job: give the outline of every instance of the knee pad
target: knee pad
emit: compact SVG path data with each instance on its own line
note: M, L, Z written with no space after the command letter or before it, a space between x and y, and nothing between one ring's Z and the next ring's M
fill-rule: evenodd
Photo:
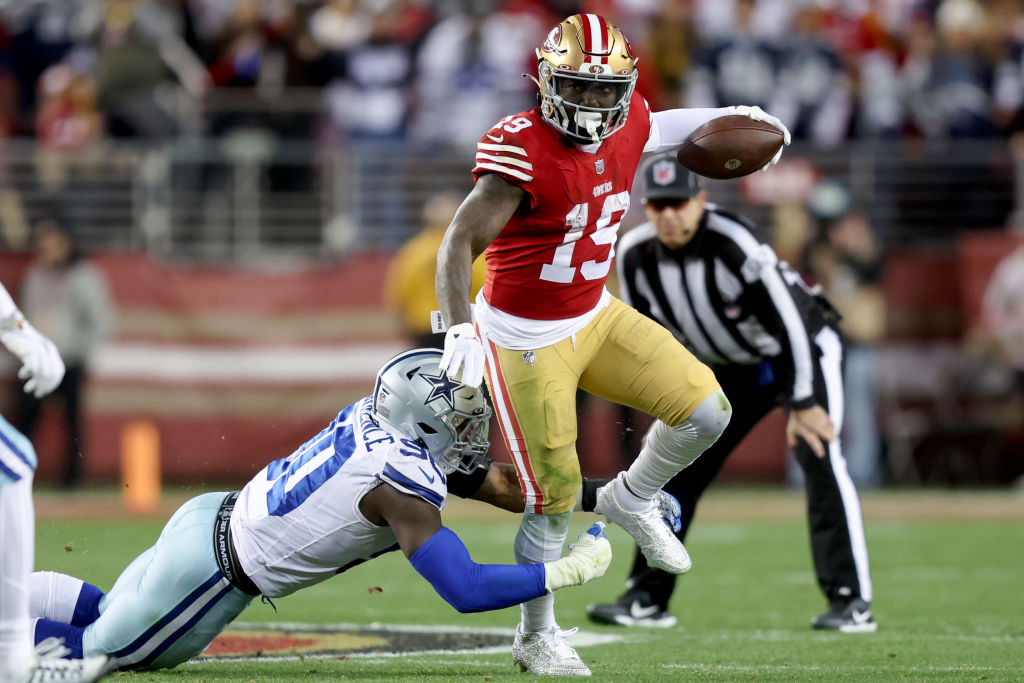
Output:
M665 460L687 466L718 439L727 427L732 414L731 405L722 390L717 390L706 398L683 423L672 428L660 421L655 421L646 437L646 446Z

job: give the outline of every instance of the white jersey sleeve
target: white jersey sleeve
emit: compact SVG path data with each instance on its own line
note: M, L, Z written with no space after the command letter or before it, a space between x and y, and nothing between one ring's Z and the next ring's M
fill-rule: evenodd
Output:
M361 513L358 505L365 494L383 483L442 508L446 494L446 481L422 447L378 424L371 413L371 399L367 397L345 409L323 430L287 457L270 463L242 489L232 515L231 533L239 561L244 571L266 597L280 597L322 581L357 564L399 547L390 527L373 525Z
M680 147L695 129L713 119L734 113L733 107L716 108L670 109L651 113L651 121L650 134L644 149L644 153L658 153Z

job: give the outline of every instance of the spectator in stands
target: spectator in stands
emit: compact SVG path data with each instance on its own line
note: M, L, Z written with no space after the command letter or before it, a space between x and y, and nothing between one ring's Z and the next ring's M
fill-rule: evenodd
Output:
M843 2L827 4L821 2L819 31L829 45L834 46L856 98L854 133L860 137L894 137L901 134L904 118L897 75L900 53L897 36L905 35L915 11L916 0L899 3L877 3Z
M980 329L974 331L972 340L976 348L993 351L1014 373L1016 389L1019 395L1024 396L1024 227L1018 226L1015 231L1023 243L999 262L988 283L982 302Z
M179 16L168 7L154 0L110 0L102 5L102 12L87 17L85 21L95 17L95 22L89 26L95 42L95 74L98 91L98 107L106 114L109 134L121 137L164 137L179 133L179 123L175 118L173 108L167 105L168 96L179 84L182 91L194 98L204 94L209 85L205 69L182 39Z
M66 487L78 486L82 477L82 465L85 454L82 425L82 404L89 362L97 348L105 342L112 332L114 313L106 281L100 271L82 257L67 226L57 215L43 221L36 226L37 256L26 273L20 289L20 308L34 323L41 332L53 340L66 364L64 379L55 392L41 401L28 394L22 394L20 431L31 439L44 403L59 399L63 404L66 429L64 433L65 461L60 483Z
M996 130L993 121L993 95L994 79L993 66L981 57L979 40L986 20L984 8L974 0L943 0L935 15L935 27L922 16L914 23L908 37L907 56L900 73L902 87L911 126L927 137L982 137L995 134Z
M694 0L693 5L694 20L698 32L702 39L710 43L716 42L744 32L770 42L782 42L786 37L789 29L791 16L796 3L791 0Z
M66 187L69 175L74 175L73 169L88 165L95 149L93 144L102 134L103 119L96 107L96 84L90 73L77 70L66 62L59 62L46 70L39 81L39 106L35 121L36 135L39 145L35 158L35 162L41 185L51 194L57 193Z
M1024 66L1024 7L1016 0L1000 0L989 5L988 36L981 42L992 51L993 61L996 65L996 79L994 89L994 121L1002 131L1012 132L1024 128Z
M229 20L214 38L213 43L217 59L210 65L209 70L213 83L219 87L248 87L257 85L265 55L266 41L263 23L264 19L259 0L242 0L234 4L234 10Z
M61 0L20 0L16 2L0 2L0 21L8 38L0 51L0 62L5 62L17 84L18 92L17 100L23 113L31 112L36 105L37 79L47 68L65 58L68 54L84 38L76 31L77 17L89 7L95 4L94 0L82 0L78 2L65 2ZM23 131L30 128L30 118L23 126L19 126Z
M650 19L649 34L638 50L646 47L650 57L650 64L641 76L650 71L655 82L653 92L647 88L641 89L655 110L677 107L683 100L683 86L691 65L692 54L698 42L691 18L692 8L685 3L668 2Z
M412 82L414 50L430 19L430 13L425 11L416 0L391 0L373 5L352 0L330 0L310 18L311 36L328 55L328 62L333 70L333 77L326 94L326 102L332 125L337 134L357 139L398 140L404 136L410 114L409 90Z
M882 254L865 212L853 203L851 193L840 184L826 181L820 184L808 198L808 209L819 225L817 236L808 247L804 272L817 279L842 315L841 328L845 336L844 359L844 428L841 434L842 449L847 461L847 468L858 489L873 488L883 483L881 460L881 438L878 424L877 387L878 345L886 332L886 303L880 287L883 270Z
M520 111L533 105L534 87L528 80L519 76L527 69L522 54L532 54L529 47L537 43L546 28L528 14L496 11L496 0L461 0L458 11L438 23L426 34L416 60L415 90L417 105L412 133L418 139L470 147L478 141L481 134L509 111Z
M704 107L718 107L742 104L756 105L768 109L777 87L776 75L778 56L778 50L770 43L756 34L753 21L756 3L752 0L736 0L735 31L701 51L690 70L685 96L685 106L693 108Z
M40 78L40 102L36 119L36 135L41 146L46 149L68 153L80 152L99 136L102 126L102 117L96 109L96 83L90 74L78 72L70 65L62 62L47 69Z
M825 13L817 5L805 5L796 11L791 32L782 46L779 58L778 84L769 109L785 122L795 136L808 139L823 147L833 147L847 137L853 105L848 81L835 48L829 43L821 28Z
M324 95L332 139L355 141L349 150L358 180L353 190L359 198L354 219L364 230L404 234L412 221L408 216L400 161L408 151L398 144L405 138L411 113L411 91L415 47L432 15L420 0L385 0L376 4L354 0L331 0L313 14L310 20L311 36L326 54L325 61L334 74ZM386 201L380 200L382 178L390 178Z
M446 229L451 222L462 199L462 195L451 193L440 193L431 197L424 205L422 214L423 228L398 251L393 259L386 275L384 297L386 305L398 314L402 331L416 347L443 347L444 334L433 334L430 321L431 312L439 310L433 287L436 270L437 253ZM486 259L482 256L474 262L471 296L475 297L486 277Z

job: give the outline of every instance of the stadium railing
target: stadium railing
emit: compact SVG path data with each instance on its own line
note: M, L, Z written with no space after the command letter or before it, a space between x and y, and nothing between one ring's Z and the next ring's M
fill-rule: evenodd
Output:
M469 190L473 151L398 142L351 141L335 145L280 138L259 127L242 127L216 138L181 138L158 144L103 140L80 152L46 150L28 139L0 142L0 191L4 196L0 222L7 244L16 247L27 239L25 227L55 208L65 214L87 247L142 250L166 259L229 262L289 258L330 258L366 250L393 248L418 229L422 204L435 192ZM1005 227L1014 208L1015 165L1005 139L933 142L899 141L852 144L826 151L795 143L778 169L735 182L708 181L710 197L769 226L776 204L800 201L814 183L827 178L847 185L886 245L952 244L964 229ZM623 222L628 226L642 221L642 212L635 205Z

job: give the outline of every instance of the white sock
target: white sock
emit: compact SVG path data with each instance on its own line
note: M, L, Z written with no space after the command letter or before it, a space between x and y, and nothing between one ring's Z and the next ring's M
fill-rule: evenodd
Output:
M29 580L29 613L32 618L40 617L67 624L71 623L84 582L72 576L50 571L40 571L31 573Z
M615 491L618 503L628 510L629 498L623 491L623 486L628 486L628 492L637 498L649 501L675 475L694 461L702 453L715 442L725 429L731 416L731 406L722 391L718 390L705 399L681 425L671 427L660 421L655 421L646 435L644 447L626 472L625 477L618 480Z
M31 495L32 479L31 475L0 488L0 585L0 681L19 680L24 676L32 664L34 651L28 610L28 577L32 567L34 554L34 514Z
M613 494L621 507L625 510L632 513L642 513L652 504L653 494L651 498L643 498L633 493L626 481L627 472L621 472L617 478L610 483L613 487Z
M517 564L533 564L553 561L559 559L567 536L571 512L552 515L539 514L528 510L524 515L514 543L514 556ZM548 594L521 604L521 621L520 630L527 633L543 631L556 626L554 611L554 594Z

